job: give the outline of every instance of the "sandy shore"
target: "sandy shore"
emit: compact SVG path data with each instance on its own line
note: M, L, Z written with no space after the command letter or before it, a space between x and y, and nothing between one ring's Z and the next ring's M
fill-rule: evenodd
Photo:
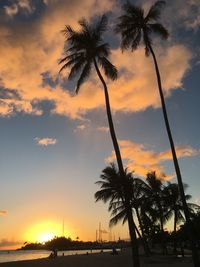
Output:
M123 251L118 254L114 256L108 253L103 253L84 255L78 255L66 256L58 257L54 259L47 259L49 258L43 259L33 260L13 262L7 263L0 263L0 267L95 267L132 267L131 254L130 250L126 250L128 251ZM150 257L146 257L142 256L141 259L141 267L153 267L157 266L166 267L191 267L193 266L191 258L186 258L182 259L180 258L176 258L172 256L165 256L155 255Z

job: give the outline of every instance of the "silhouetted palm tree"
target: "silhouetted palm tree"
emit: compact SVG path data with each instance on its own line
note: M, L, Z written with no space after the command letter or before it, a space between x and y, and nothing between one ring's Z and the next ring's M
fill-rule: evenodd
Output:
M58 62L63 65L60 72L66 68L71 68L68 79L71 79L79 75L79 78L77 82L76 93L80 92L79 91L80 87L83 83L89 76L93 66L103 86L109 127L119 170L121 177L125 177L123 165L119 147L114 128L112 117L110 104L108 90L106 83L101 73L99 66L100 66L106 76L112 80L117 79L117 70L108 59L110 53L110 49L108 43L103 43L103 33L106 31L108 22L107 18L104 14L96 24L90 24L83 18L79 23L81 27L80 31L76 31L69 26L66 26L63 32L66 38L66 56ZM125 204L127 208L129 229L132 244L133 260L136 267L140 267L139 261L137 241L135 231L130 230L135 228L133 227L134 223L132 217L131 206L125 194ZM124 183L124 190L127 194L128 190L127 186Z
M125 193L123 183L126 183L129 192L126 192L126 196L129 200L133 209L137 210L136 214L143 234L143 231L139 213L139 202L141 201L142 189L145 183L141 179L133 177L132 173L125 170L125 178L122 178L119 172L113 162L111 165L105 168L102 172L101 177L100 175L101 180L96 182L96 184L100 185L100 190L95 193L95 197L96 201L102 201L106 203L109 202L109 206L108 209L111 213L112 218L110 220L110 226L116 225L120 220L124 224L128 219L128 212L125 203ZM147 254L149 254L149 250L146 241L145 236L141 235L135 224L132 231L136 230L137 233L143 242L144 249Z
M148 185L142 180L139 178L134 177L132 172L128 172L126 168L126 181L128 185L129 190L129 194L131 206L134 214L136 215L140 230L141 230L141 234L136 225L135 226L136 231L138 235L142 242L146 255L150 255L150 250L147 241L144 229L144 226L141 217L142 217L141 213L144 203L145 203L146 195L145 195L148 189ZM109 210L113 212L111 213L112 217L110 221L110 225L116 225L122 219L123 223L127 221L126 209L123 202L118 200L119 201L111 202L110 201Z
M181 222L182 220L184 223L185 219L183 215L184 213L183 206L180 195L178 184L168 182L167 186L164 189L165 192L164 193L166 196L166 200L168 207L169 207L167 216L168 216L169 219L173 214L174 218L174 243L174 252L176 255L177 251L176 232L177 228L177 224ZM200 208L197 204L191 203L187 203L191 216L195 214L199 209ZM187 201L191 199L193 197L190 195L186 194L185 196ZM188 184L184 184L184 191L188 188Z
M183 204L184 212L188 227L188 232L190 239L192 248L193 256L194 263L196 267L200 265L198 256L198 252L195 245L195 237L192 224L190 219L188 207L186 201L182 179L178 161L169 123L168 118L162 86L160 74L157 61L152 45L152 33L164 39L168 38L168 32L163 25L158 22L161 13L161 9L165 3L165 1L157 1L149 10L146 17L143 9L134 5L127 1L127 3L123 5L123 9L125 13L119 18L119 22L116 28L116 32L120 32L122 37L121 44L122 50L130 48L132 51L138 48L142 40L145 47L145 51L147 56L151 54L153 58L157 79L158 86L161 102L164 119L169 140L170 144L176 173L180 192L181 198Z
M154 213L154 218L156 218L157 217L160 223L160 227L162 239L163 254L167 253L166 252L166 246L164 236L164 225L167 221L168 217L167 219L166 213L167 215L166 196L164 190L164 184L162 180L162 177L157 177L156 172L151 172L147 174L147 176L146 181L149 187L146 191L146 195L148 196L148 200L150 201L150 208L153 209ZM150 212L152 211L151 209Z
M147 176L146 181L149 187L148 188L146 192L147 195L149 200L151 201L151 206L154 206L154 209L156 209L158 217L160 222L160 226L161 232L164 232L164 225L165 221L166 221L164 216L165 212L166 205L165 204L165 198L163 190L164 189L164 185L161 178L158 178L155 172L151 172L147 174Z

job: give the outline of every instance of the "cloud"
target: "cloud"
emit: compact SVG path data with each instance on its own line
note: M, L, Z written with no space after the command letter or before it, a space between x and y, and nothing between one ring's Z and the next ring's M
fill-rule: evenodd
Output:
M86 125L82 124L80 125L78 125L77 128L78 130L82 130L86 129Z
M82 108L80 101L72 97L69 92L58 84L53 88L49 85L45 84L43 78L43 73L48 73L53 82L59 77L58 72L59 71L58 60L61 56L63 51L64 39L60 32L64 27L66 23L76 27L79 19L83 16L89 17L93 14L110 9L113 1L101 1L89 0L87 1L72 1L50 1L46 11L37 21L30 21L25 24L15 24L11 26L5 22L0 25L0 54L1 58L0 67L1 86L6 89L16 90L19 96L19 100L13 99L3 99L0 105L0 111L2 116L11 115L17 112L22 112L39 115L43 112L37 108L33 108L34 103L46 100L55 102L55 108L53 112L72 117L70 118L80 117L79 113L83 113L92 108L96 107L96 103L87 105L90 101L85 104L86 108ZM50 25L48 21L55 21Z
M128 51L121 54L120 50L115 50L112 55L113 61L121 73L122 73L116 83L110 86L114 89L111 91L112 103L112 107L117 110L122 110L132 112L142 111L149 107L157 108L160 107L160 98L158 93L156 77L153 64L152 57L146 58L142 47L133 53ZM159 47L155 49L162 79L162 83L165 96L168 97L171 95L172 91L182 87L182 80L185 74L190 68L189 62L192 56L190 52L183 45L175 45L163 50Z
M73 96L70 92L69 84L66 82L64 74L60 76L58 74L60 66L58 66L58 59L62 57L64 38L60 33L65 24L70 24L77 29L77 21L83 16L90 18L91 14L95 15L108 10L114 10L114 5L115 1L97 1L93 0L77 1L48 0L50 1L45 1L47 5L44 14L35 21L25 24L17 23L11 26L4 21L0 27L0 73L1 81L0 86L4 89L12 90L17 92L18 98L5 98L0 101L0 116L9 116L13 115L17 112L23 112L28 114L41 115L43 112L39 103L43 101L49 101L53 102L54 106L51 112L54 114L64 115L74 119L82 119L88 111L99 108L104 108L104 97L101 84L97 78L96 73L92 73L92 79L88 80L83 86L78 96ZM116 65L119 70L119 79L114 82L108 82L112 108L114 111L129 112L136 112L144 110L149 107L159 108L160 104L159 96L158 95L154 69L151 58L145 58L143 47L133 53L129 52L123 53L118 49L112 51L111 61ZM155 50L157 55L162 77L165 95L169 97L172 91L181 87L183 78L190 67L190 62L192 55L190 51L182 45L174 45L163 49L158 46ZM48 74L52 83L45 82L44 74ZM17 5L22 7L22 1L16 1ZM52 21L55 23L48 23Z
M165 26L166 24L171 31L173 28L177 29L177 27L185 27L189 29L197 30L200 24L200 9L199 0L188 0L183 2L183 0L178 0L174 1L166 1L166 3L165 7L162 12L162 16L161 18L164 23ZM149 10L150 6L154 4L156 2L153 0L147 0L149 1L144 0L140 0L140 5L141 3L145 10ZM175 14L177 15L172 18L171 19L171 14Z
M48 137L44 138L37 138L39 137L35 138L37 144L43 146L55 145L57 143L57 139L53 138L46 138Z
M107 132L105 133L109 132L109 128L107 127L98 127L97 130L103 132Z
M136 143L128 140L120 140L119 143L121 148L122 158L127 161L127 165L130 170L135 172L138 175L142 176L146 176L147 172L154 171L159 175L157 176L162 175L165 171L164 162L172 160L171 150L161 151L163 152L157 152L150 149L147 145L141 144ZM200 151L197 150L187 145L176 146L177 158L192 157L200 154ZM110 162L115 159L115 155L113 151L111 156L105 159ZM176 174L167 174L164 178L168 180L174 177Z
M18 13L18 8L17 4L13 4L10 6L6 6L4 7L5 9L6 14L11 17L12 17Z
M0 244L0 248L6 247L10 247L22 245L22 242L18 241L16 241L5 239L1 239Z
M22 10L23 11L27 12L28 13L32 13L34 10L34 8L31 2L32 1L26 0L17 0L16 3L11 4L13 5L4 6L5 12L7 15L11 17L11 18L17 14L18 14L18 12Z
M190 0L185 2L183 6L183 4L181 0L179 0L175 5L175 7L178 13L182 19L184 23L185 26L194 30L197 30L200 25L200 9L199 0Z
M4 216L7 215L7 211L3 210L0 210L0 216Z

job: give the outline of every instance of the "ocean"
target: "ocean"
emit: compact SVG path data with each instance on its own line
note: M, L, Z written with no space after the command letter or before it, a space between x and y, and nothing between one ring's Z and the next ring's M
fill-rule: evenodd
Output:
M44 258L48 257L50 255L51 251L43 250L17 250L19 251L13 250L9 250L11 251L5 250L0 250L0 263L7 262L17 261ZM69 255L82 254L91 253L91 252L90 250L72 250L70 251L58 251L58 256L62 256L64 254L65 256ZM96 253L100 252L100 250L93 250L92 253Z

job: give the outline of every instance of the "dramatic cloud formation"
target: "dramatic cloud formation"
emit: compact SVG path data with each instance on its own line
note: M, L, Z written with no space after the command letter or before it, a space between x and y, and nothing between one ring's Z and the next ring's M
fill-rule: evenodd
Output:
M3 210L0 210L0 216L4 216L7 215L7 211Z
M11 27L7 24L2 23L0 27L0 85L3 89L6 96L0 100L0 116L10 116L18 112L23 112L36 115L41 115L42 113L40 102L46 100L50 101L55 104L52 113L68 116L73 119L81 119L89 110L104 107L104 98L101 85L97 79L96 74L92 75L92 79L87 82L81 89L80 94L76 97L66 90L70 88L67 82L63 80L64 76L58 76L59 67L58 64L58 59L62 57L64 38L59 31L67 24L77 27L77 21L83 16L90 18L91 14L95 15L108 10L114 10L114 1L96 1L92 0L82 1L73 1L69 6L69 1L54 1L50 0L45 2L46 6L46 11L37 22L30 22L29 26L16 23L17 24ZM119 110L123 112L134 112L143 110L151 106L155 108L160 106L159 97L156 88L156 83L154 70L151 58L146 58L142 47L134 53L128 52L122 54L120 49L113 50L111 58L112 62L116 65L119 70L119 78L116 82L108 83L111 100L113 110ZM170 96L172 90L182 87L182 81L185 74L190 67L190 62L192 55L190 51L182 45L175 45L162 49L158 47L155 49L160 67L163 80L163 85L166 96ZM16 6L25 8L27 2L31 5L31 1L17 1ZM16 92L8 97L7 90ZM53 21L53 25L48 22Z
M53 138L35 138L37 144L42 146L55 145L57 143L57 139Z
M143 144L134 143L134 142L127 140L121 140L120 143L122 156L124 160L127 160L127 164L128 168L136 173L136 174L144 177L147 173L151 171L155 171L159 175L157 176L161 175L165 172L164 163L164 162L168 161L173 159L172 158L171 151L169 150L161 152L156 152L152 150L151 150L146 146ZM189 157L195 156L199 154L200 154L200 151L197 150L187 145L183 145L181 146L177 146L176 149L178 158ZM108 159L107 157L107 161L111 162L115 159L115 155L113 151L112 154ZM164 179L170 179L174 177L174 174L167 174Z

